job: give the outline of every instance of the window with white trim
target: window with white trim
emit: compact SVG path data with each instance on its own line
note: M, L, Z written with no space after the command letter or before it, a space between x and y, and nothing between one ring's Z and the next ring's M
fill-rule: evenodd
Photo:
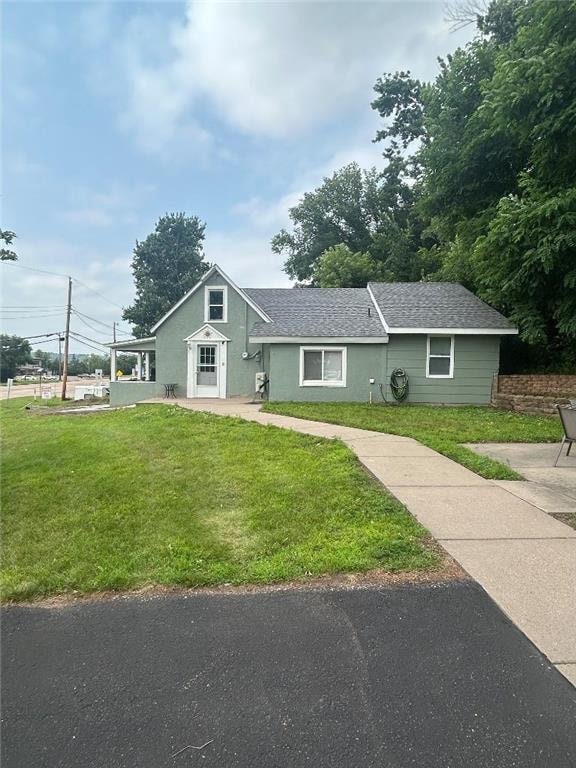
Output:
M346 386L346 375L347 353L346 347L300 347L300 386Z
M206 286L205 291L205 322L227 322L227 286Z
M426 374L427 378L452 378L454 366L454 337L445 335L429 335L427 338L427 353Z

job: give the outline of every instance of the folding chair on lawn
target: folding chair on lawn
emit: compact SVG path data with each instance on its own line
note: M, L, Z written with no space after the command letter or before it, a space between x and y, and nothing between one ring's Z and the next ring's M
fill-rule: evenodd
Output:
M571 447L576 441L576 408L569 406L557 406L561 422L564 430L564 434L560 448L554 464L556 466L561 455L564 444L568 442L568 446L566 456L570 456Z

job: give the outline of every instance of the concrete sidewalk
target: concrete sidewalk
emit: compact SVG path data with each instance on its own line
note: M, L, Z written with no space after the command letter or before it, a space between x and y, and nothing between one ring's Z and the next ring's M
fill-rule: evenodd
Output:
M569 515L576 516L576 450L570 456L566 456L567 447L564 447L556 467L554 463L558 455L558 444L522 444L510 443L502 444L488 443L486 444L468 444L468 448L498 460L516 470L524 477L526 481L498 481L498 483L517 496L550 514L562 516Z
M576 685L576 531L551 517L529 501L519 497L495 481L489 481L410 438L260 412L259 406L240 400L179 400L175 403L185 408L231 416L327 438L340 438L351 448L369 471L392 492L481 586L528 637L568 679Z

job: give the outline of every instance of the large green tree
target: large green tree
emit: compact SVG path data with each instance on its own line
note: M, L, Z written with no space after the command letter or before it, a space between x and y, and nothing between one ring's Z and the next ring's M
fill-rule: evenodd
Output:
M381 278L380 266L369 254L360 252L353 253L346 245L340 244L326 250L315 263L313 274L313 284L319 287L365 287L369 281L375 281Z
M412 201L412 191L402 176L402 164L391 163L384 174L375 169L363 170L355 163L351 163L323 180L322 184L312 192L306 194L290 211L292 223L291 231L283 230L272 239L272 250L286 257L284 269L294 279L306 282L313 281L317 263L327 249L343 244L353 254L366 253L380 265L381 271L403 269L400 279L412 279L418 272L415 258L402 259L400 266L394 261L403 247L407 254L412 255L416 252L409 245L411 233L408 223L408 217ZM392 241L398 246L394 252L388 247Z
M158 220L154 231L142 242L137 242L133 252L132 267L136 290L136 298L133 305L124 310L123 318L134 326L134 335L141 337L149 336L151 327L199 280L210 266L204 260L203 246L205 234L205 225L197 216L188 216L183 213L173 213L165 215Z
M18 367L31 361L31 347L29 341L19 336L2 334L0 336L0 381L4 382L9 378L13 378Z
M462 281L515 320L525 341L563 350L569 356L576 343L576 250L574 242L576 218L576 0L495 0L477 20L479 33L474 41L440 62L440 71L433 83L421 83L406 73L387 74L376 83L377 97L373 105L385 121L376 138L384 143L386 153L394 146L405 152L414 190L414 218L420 223L419 264L429 279L449 279Z
M15 233L9 230L4 230L0 229L0 244L2 243L5 245L0 245L0 261L13 261L18 259L17 254L10 248L3 246L11 246L13 240L17 237Z

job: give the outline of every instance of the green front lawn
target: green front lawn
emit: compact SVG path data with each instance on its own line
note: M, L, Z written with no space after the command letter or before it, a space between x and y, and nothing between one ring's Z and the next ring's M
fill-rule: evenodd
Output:
M21 400L2 404L2 595L13 600L60 593L129 588L150 584L195 586L228 583L272 582L328 573L379 568L392 571L412 570L435 567L439 557L421 543L425 532L394 499L368 478L346 445L279 429L183 410L174 406L152 405L105 413L70 416L25 411Z
M395 434L414 438L424 444L488 479L521 479L520 475L507 466L486 456L481 456L460 444L464 443L515 442L553 442L561 440L562 430L559 420L556 416L525 414L478 406L460 407L421 405L397 405L350 403L316 403L272 402L265 405L264 410L284 415Z

